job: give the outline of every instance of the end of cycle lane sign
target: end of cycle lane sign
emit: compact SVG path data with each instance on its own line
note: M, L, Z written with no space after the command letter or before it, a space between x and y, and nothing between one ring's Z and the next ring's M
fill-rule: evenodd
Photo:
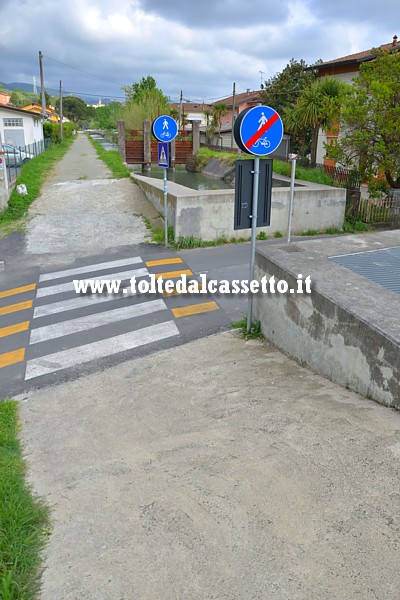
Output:
M282 140L283 134L283 125L282 120L278 113L271 107L262 105L247 109L241 112L235 122L234 131L235 140L239 148L246 153L258 156L265 156L275 151L279 146Z

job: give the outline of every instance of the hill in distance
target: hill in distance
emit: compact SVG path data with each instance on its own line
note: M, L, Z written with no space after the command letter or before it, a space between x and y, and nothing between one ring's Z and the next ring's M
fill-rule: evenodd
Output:
M24 92L33 94L33 84L29 84L21 82L16 82L8 83L0 82L4 90L12 91L16 89L20 89ZM63 96L73 95L82 99L85 103L90 104L94 104L98 101L99 97L95 96L86 96L78 94L70 94L67 90L63 90ZM59 96L59 90L49 88L45 88L49 95L57 97ZM101 97L101 102L107 106L113 99ZM37 88L40 95L40 87L38 84Z

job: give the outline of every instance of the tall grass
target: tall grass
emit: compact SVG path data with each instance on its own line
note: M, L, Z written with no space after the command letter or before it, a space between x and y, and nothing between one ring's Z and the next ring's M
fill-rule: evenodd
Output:
M19 428L18 415L18 406L16 401L0 401L0 600L34 600L39 588L41 571L41 553L46 542L49 521L47 508L42 500L33 495L32 491L25 481L26 471L26 466L22 456L21 447L18 437Z

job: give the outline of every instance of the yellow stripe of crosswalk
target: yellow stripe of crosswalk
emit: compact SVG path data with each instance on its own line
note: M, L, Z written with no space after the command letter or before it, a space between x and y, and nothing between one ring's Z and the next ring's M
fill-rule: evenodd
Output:
M168 297L180 295L184 292L177 291L176 289L171 292L168 292L164 291L163 294L164 297ZM201 284L199 284L198 287L198 291L201 292L202 290L203 289Z
M167 279L179 278L183 275L191 275L193 274L191 270L181 270L179 271L173 271L156 274L155 273L155 278L158 279L160 278Z
M22 348L17 350L6 353L0 355L0 368L3 368L19 362L22 362L24 360L25 352L25 348Z
M28 285L19 287L0 292L0 298L4 298L10 296L26 292L35 290L36 288L36 284L30 284Z
M30 322L29 321L25 321L17 324L0 328L0 338L15 334L24 331L28 330Z
M180 258L170 258L168 259L164 259L149 261L145 263L147 267L160 266L160 265L175 264L181 263L184 261Z
M10 305L4 307L0 307L0 315L10 314L11 313L27 309L32 308L33 303L34 302L30 300L30 301L23 302Z
M172 309L172 312L176 319L177 318L198 314L218 310L219 308L218 304L213 301L211 302L201 303L183 307L177 308Z

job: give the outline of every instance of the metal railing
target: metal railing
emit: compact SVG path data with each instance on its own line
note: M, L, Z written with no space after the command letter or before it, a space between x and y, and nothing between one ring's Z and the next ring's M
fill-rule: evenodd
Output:
M4 144L6 166L7 170L8 182L13 183L20 173L21 166L46 150L51 144L51 139L44 139L25 146L13 146L9 144Z

